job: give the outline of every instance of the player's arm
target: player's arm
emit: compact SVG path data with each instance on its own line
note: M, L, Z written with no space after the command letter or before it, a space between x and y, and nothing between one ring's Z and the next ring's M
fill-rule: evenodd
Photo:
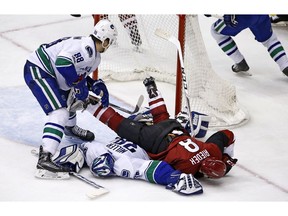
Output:
M58 55L56 60L55 63L56 68L61 75L62 75L66 82L66 83L69 87L73 87L77 85L83 78L83 76L79 76L76 71L76 68L72 59L72 57L67 56L69 55L65 55L61 54L63 55Z
M141 179L149 182L166 186L166 188L178 193L187 195L198 194L203 193L203 189L199 181L194 178L192 174L186 174L174 169L167 163L163 161L149 160L145 160L137 158L131 158L124 155L120 157L114 157L110 154L106 153L94 159L94 160L90 168L91 172L96 176L101 177L105 177L115 175L126 178L135 179Z

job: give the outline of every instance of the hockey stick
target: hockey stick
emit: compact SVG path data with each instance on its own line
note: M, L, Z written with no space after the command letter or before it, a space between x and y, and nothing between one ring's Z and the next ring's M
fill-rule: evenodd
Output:
M95 183L94 181L90 180L83 176L75 172L69 172L69 175L71 175L84 182L90 185L95 188L97 189L92 191L91 191L88 193L85 194L91 199L96 198L98 196L105 194L109 192L109 190L100 185ZM38 157L39 156L39 152L37 150L33 149L32 151L31 149L31 154L34 156ZM57 178L51 178L53 179L57 179ZM66 176L65 179L67 179ZM69 176L68 177L69 179Z
M105 194L109 192L109 190L100 185L96 184L95 182L90 180L83 176L75 172L69 172L69 174L86 183L90 185L95 188L97 189L95 190L94 190L88 193L86 193L87 196L92 199L98 196Z
M140 95L138 99L137 104L135 106L134 110L129 110L122 107L118 105L114 104L110 102L109 104L110 106L115 108L119 110L129 114L133 114L139 111L141 107L144 100L144 96L142 95ZM100 99L101 98L93 95L89 95L90 103L94 104L93 103L94 100L97 103ZM88 104L84 105L87 107Z
M129 110L112 103L110 103L110 107L111 106L121 111L125 112L129 114L133 114L139 111L141 107L144 100L144 96L143 95L139 95L141 96L139 97L136 105L133 111Z
M169 41L175 45L177 49L180 62L182 77L182 84L183 84L186 101L186 105L188 110L188 115L190 124L191 132L191 136L194 136L194 132L193 128L191 110L190 105L190 101L188 95L188 86L186 78L186 72L185 74L184 64L183 60L182 51L179 40L178 39L162 29L156 29L155 34L160 37L164 39Z

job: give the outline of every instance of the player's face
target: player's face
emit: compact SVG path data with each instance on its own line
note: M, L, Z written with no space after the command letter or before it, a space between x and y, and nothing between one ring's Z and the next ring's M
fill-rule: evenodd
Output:
M101 48L102 48L101 51L98 52L102 53L105 52L109 47L110 46L109 41L109 39L106 39L103 43L102 41Z

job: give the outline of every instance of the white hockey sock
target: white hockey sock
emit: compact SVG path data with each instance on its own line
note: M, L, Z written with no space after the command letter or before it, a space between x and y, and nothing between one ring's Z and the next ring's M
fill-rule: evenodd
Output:
M278 65L281 71L287 67L288 67L288 59L284 49L281 43L278 39L274 32L272 33L271 37L267 40L261 43L267 48L267 49L271 57Z
M213 25L212 25L211 29L211 33L213 37L216 41L218 45L226 55L230 57L235 63L237 63L241 62L244 58L244 57L240 52L234 40L229 36L223 35L217 32L216 31Z

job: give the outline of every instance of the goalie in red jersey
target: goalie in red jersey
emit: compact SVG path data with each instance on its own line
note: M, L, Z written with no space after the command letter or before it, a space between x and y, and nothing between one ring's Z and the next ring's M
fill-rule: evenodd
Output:
M179 170L184 173L191 174L197 177L205 176L211 178L220 178L227 174L236 163L238 159L233 159L234 135L232 131L228 130L222 130L215 133L204 142L190 136L189 132L185 128L178 120L183 120L179 114L175 119L170 119L164 100L157 88L153 76L145 79L143 83L146 87L149 95L149 106L153 119L153 124L149 125L145 123L126 118L118 113L112 107L104 107L99 103L92 103L88 105L87 110L91 113L103 123L107 125L121 137L133 142L143 148L153 160L162 160L168 163L175 169Z

